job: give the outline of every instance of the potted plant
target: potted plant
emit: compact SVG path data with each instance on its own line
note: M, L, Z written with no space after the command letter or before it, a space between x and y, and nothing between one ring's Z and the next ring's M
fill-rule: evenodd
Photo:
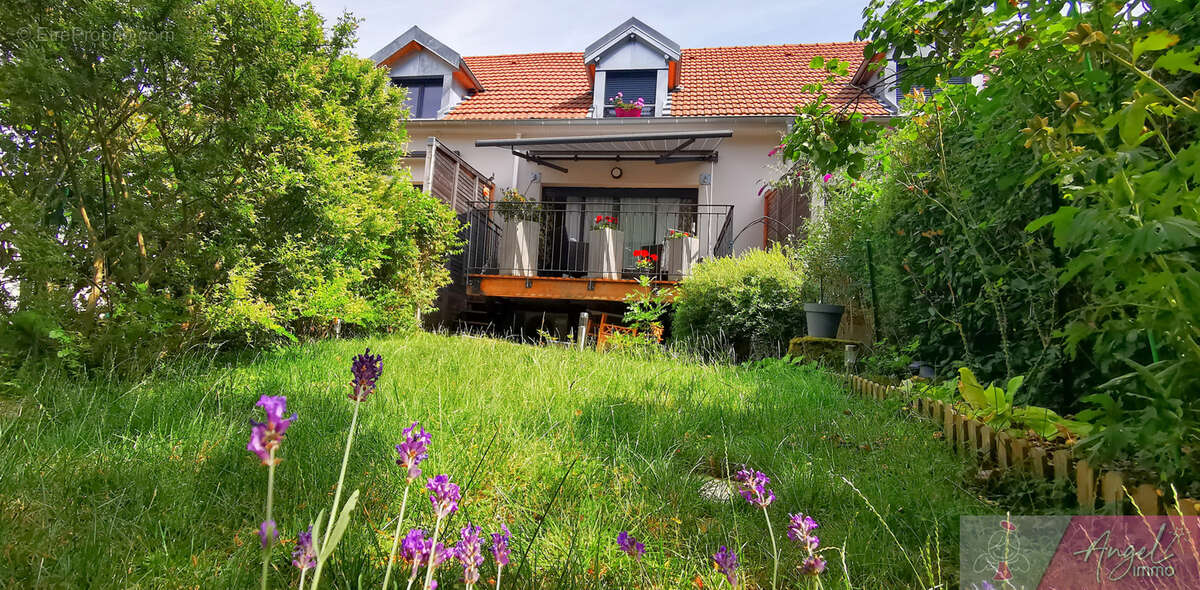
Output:
M641 117L645 102L643 98L639 97L635 102L625 102L623 99L623 92L618 92L610 101L614 108L615 115L618 117Z
M863 273L867 266L864 258L864 219L869 213L860 204L864 197L857 192L864 190L848 180L842 172L818 171L806 162L799 163L796 178L811 188L813 212L805 226L806 235L796 251L800 261L808 295L805 311L809 337L836 338L847 304L862 309L863 289L869 282Z
M818 249L808 251L809 257L805 259L806 278L816 282L817 292L817 302L804 304L808 336L820 338L836 338L845 309L843 305L831 302L849 300L849 279L843 272L844 256L829 250L822 251Z
M657 263L659 259L658 255L646 250L634 250L632 253L635 258L635 267L637 271L644 273L649 273L654 272Z
M588 259L589 278L620 279L623 262L624 242L624 233L618 229L617 217L601 215L597 215L594 220L589 238Z
M518 276L535 276L537 271L540 225L540 210L537 203L531 201L514 189L506 189L503 196L495 208L503 221L498 264L500 273Z
M678 281L689 275L691 267L699 262L700 252L700 245L699 240L693 233L675 229L669 229L665 237L664 250L664 255L666 267L667 279L673 281Z

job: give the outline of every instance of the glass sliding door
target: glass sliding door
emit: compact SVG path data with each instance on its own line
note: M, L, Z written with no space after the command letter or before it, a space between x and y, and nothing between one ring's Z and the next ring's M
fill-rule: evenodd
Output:
M697 190L693 189L624 189L573 187L543 187L543 202L547 210L547 226L543 230L543 252L550 254L543 275L581 277L587 274L588 251L604 245L591 243L591 230L597 216L617 218L618 229L623 233L624 243L620 256L622 269L630 276L635 275L633 250L645 250L662 258L662 246L668 229L678 229L694 232Z

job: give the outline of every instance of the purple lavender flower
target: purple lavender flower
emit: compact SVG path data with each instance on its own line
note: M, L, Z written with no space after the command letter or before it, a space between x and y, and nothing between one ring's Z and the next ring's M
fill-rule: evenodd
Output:
M508 544L511 538L511 534L507 526L502 524L501 527L503 533L492 533L492 552L498 568L509 564L510 560L510 550Z
M413 422L411 426L403 430L405 441L395 447L397 452L401 457L395 462L407 470L407 480L411 482L422 476L418 465L428 457L428 446L431 442L431 435L418 426L418 422ZM414 431L419 428L419 433Z
M317 565L317 557L312 537L312 526L310 525L306 531L302 531L298 534L296 546L293 552L293 565L302 570L311 569Z
M456 511L461 497L459 487L450 482L450 476L446 474L440 474L428 480L427 488L431 493L430 499L436 516L443 519Z
M825 570L826 562L820 555L814 554L805 558L797 570L803 575L811 575L815 576L820 574Z
M271 451L278 448L288 427L298 417L294 412L290 418L283 417L286 412L286 396L269 396L263 395L255 406L263 407L266 415L266 422L262 423L251 420L252 430L251 436L246 449L257 455L264 465L272 465ZM273 463L277 465L281 459L275 458Z
M815 551L819 543L819 538L811 533L820 526L814 519L801 513L791 514L787 534L788 538L796 542L802 547L806 548L810 552Z
M358 402L364 401L374 392L376 382L382 372L382 355L371 355L369 347L364 354L354 356L351 370L353 377L351 384L354 390L347 396L352 400Z
M764 508L771 504L775 498L772 490L765 487L771 480L761 472L743 469L737 472L733 478L739 485L739 491L746 501L753 505Z
M482 529L469 523L461 531L461 541L455 549L455 556L463 566L464 572L463 580L469 588L479 581L479 567L485 561L481 551L480 536Z
M617 537L617 543L621 551L639 560L645 553L645 547L643 543L639 542L626 531L621 531Z
M412 566L412 577L417 577L419 568L423 567L428 560L431 543L425 539L425 534L424 530L415 528L410 530L402 542L401 547L401 557Z
M721 546L718 552L713 555L713 559L719 572L725 576L731 587L736 588L738 581L737 571L738 563L738 559L736 553L725 546Z
M265 549L278 538L278 532L274 519L261 522L258 533L260 537L261 546Z
M456 553L456 548L452 546L448 547L442 543L439 542L434 549L430 552L431 558L431 566L435 569L443 563L455 557Z

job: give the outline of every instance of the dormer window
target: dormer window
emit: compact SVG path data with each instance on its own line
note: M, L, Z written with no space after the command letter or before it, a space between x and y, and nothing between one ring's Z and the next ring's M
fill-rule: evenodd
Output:
M436 119L440 112L447 112L456 106L463 98L484 90L483 86L470 70L460 55L417 27L413 26L371 57L377 66L387 68L392 85L408 89L406 104L412 119Z
M442 99L442 77L426 77L408 78L392 78L393 85L407 89L406 105L409 110L411 118L428 119L436 118Z
M619 91L625 103L633 103L642 97L644 105L640 116L661 117L668 114L668 92L679 85L681 51L678 44L635 18L631 18L587 47L584 52L584 61L592 78L593 104L590 116L600 118L617 116L611 100Z
M605 87L606 101L604 117L615 117L614 109L611 99L620 91L625 102L633 103L639 98L644 99L643 116L653 116L655 111L657 82L658 76L656 70L615 70L606 72L606 82Z

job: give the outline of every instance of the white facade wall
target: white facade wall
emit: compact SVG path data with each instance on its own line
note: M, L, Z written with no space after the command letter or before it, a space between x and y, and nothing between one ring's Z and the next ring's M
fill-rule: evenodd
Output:
M537 201L543 186L657 188L697 188L699 204L735 205L729 231L742 234L733 245L735 253L762 246L763 197L758 193L762 185L778 178L783 169L779 156L768 156L768 152L778 143L791 119L786 117L732 117L685 119L577 119L565 121L409 121L410 151L425 150L427 137L433 136L460 153L466 161L485 175L494 175L498 193L512 186ZM732 129L733 137L723 139L718 149L718 162L692 162L657 165L652 162L578 161L556 161L570 172L564 173L513 156L507 148L476 147L473 142L482 139L549 137L719 130ZM424 178L424 159L408 159L414 181L419 182ZM610 172L615 165L623 169L621 179L612 179ZM701 174L711 175L711 185L701 185ZM541 182L532 182L533 172L541 173Z

